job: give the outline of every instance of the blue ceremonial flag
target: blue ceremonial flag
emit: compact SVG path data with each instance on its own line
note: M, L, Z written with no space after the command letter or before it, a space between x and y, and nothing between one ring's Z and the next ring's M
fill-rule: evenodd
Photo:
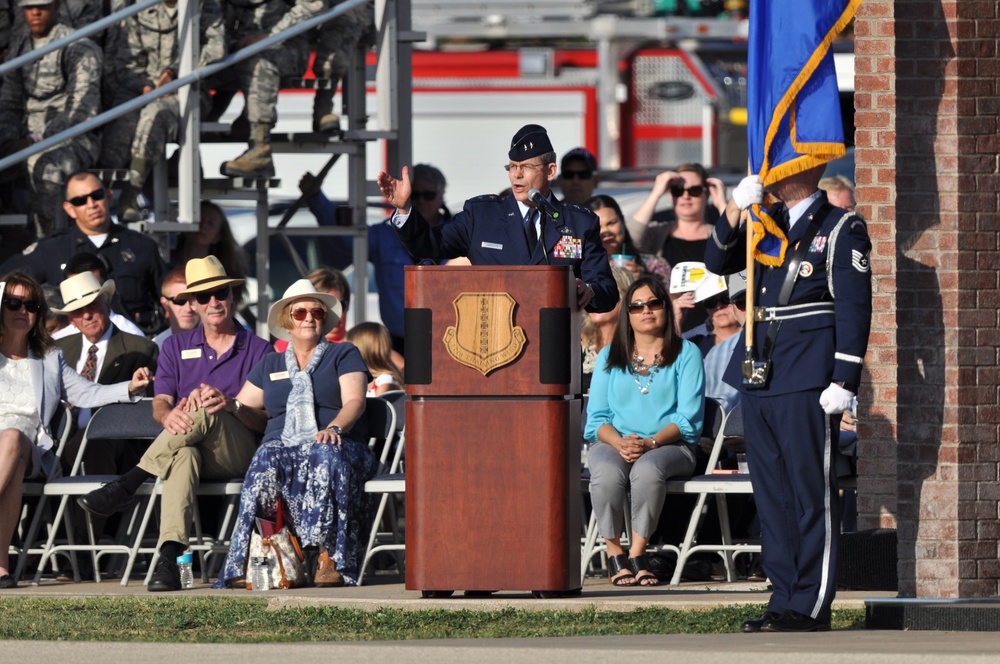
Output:
M761 175L764 186L843 156L845 152L838 88L830 44L854 16L862 0L762 0L750 3L748 67L748 143L751 172ZM781 265L788 243L782 231L758 205L752 211L754 256L764 265Z

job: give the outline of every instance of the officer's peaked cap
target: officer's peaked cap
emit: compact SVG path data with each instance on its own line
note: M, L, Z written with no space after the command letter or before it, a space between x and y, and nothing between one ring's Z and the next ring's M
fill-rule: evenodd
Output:
M510 160L518 162L550 152L554 151L545 128L539 125L529 124L521 128L513 137L508 155Z

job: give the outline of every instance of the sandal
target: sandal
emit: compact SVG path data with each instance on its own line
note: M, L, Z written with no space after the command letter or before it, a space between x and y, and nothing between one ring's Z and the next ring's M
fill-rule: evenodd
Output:
M609 579L610 584L614 586L629 586L634 585L635 577L630 569L627 557L624 553L608 557Z
M659 585L659 578L650 571L647 558L645 554L641 554L628 559L628 567L632 572L636 580L636 584L642 586L654 586Z

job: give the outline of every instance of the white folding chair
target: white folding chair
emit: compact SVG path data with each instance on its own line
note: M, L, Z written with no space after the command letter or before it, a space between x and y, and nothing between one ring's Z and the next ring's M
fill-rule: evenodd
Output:
M109 475L78 475L87 446L91 440L153 440L162 429L152 416L152 399L147 398L135 403L110 404L95 411L89 422L69 476L54 478L43 486L43 497L57 497L61 500L49 529L49 534L34 579L36 586L40 581L45 564L54 554L66 551L73 556L77 551L91 552L96 581L100 582L99 557L111 553L119 553L128 556L120 585L126 586L136 557L139 553L152 553L156 548L142 547L143 538L154 508L157 481L144 483L135 494L141 498L132 511L125 532L129 542L97 543L89 513L84 511L88 533L88 544L78 544L73 541L73 531L68 505L70 497L77 497L99 488L117 477ZM65 524L68 539L65 544L55 544L59 521ZM74 560L74 579L79 582L80 576Z
M34 546L38 531L43 523L46 510L46 498L43 494L44 484L61 475L61 465L60 460L73 428L70 409L61 401L51 423L55 446L54 451L56 460L46 477L25 481L22 488L22 511L19 523L23 523L30 513L31 517L27 531L21 533L21 545L10 544L9 553L19 558L14 573L14 581L19 581L25 569L30 555L40 555L44 550ZM37 499L33 510L29 509L29 502L23 498Z
M402 575L404 558L400 552L405 551L405 544L398 531L398 521L393 498L405 493L405 481L402 466L402 462L405 446L405 409L406 393L400 390L386 393L381 398L393 413L393 432L390 442L394 440L394 445L387 443L383 448L380 456L379 473L365 484L365 492L379 496L379 503L372 523L365 555L359 574L358 585L362 585L365 571L373 556L382 551L392 551L396 556L398 570ZM380 529L384 516L387 521L387 528ZM374 431L370 420L369 425L369 433L373 435ZM384 429L380 435L386 435Z
M686 533L678 554L677 563L670 585L679 585L685 564L692 554L702 551L714 552L721 556L725 564L728 582L736 581L736 573L733 561L735 555L747 553L759 553L761 549L759 542L733 542L728 515L727 494L752 494L750 476L746 474L716 474L712 472L723 450L725 437L743 437L742 416L739 404L726 414L714 400L706 399L706 408L717 408L719 414L718 429L714 437L713 446L706 469L706 474L684 479L672 479L667 481L667 492L675 494L696 494L698 498L690 516ZM697 537L704 517L707 512L707 500L710 495L715 497L722 540L721 544L697 544Z

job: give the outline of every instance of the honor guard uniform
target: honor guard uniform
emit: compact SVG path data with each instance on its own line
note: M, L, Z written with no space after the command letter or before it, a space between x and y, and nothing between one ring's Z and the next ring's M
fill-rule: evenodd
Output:
M771 189L781 198L783 183L795 183L799 190L816 192L797 203L790 194L783 197L794 204L790 211L781 203L769 212L779 225L788 219L788 249L780 267L756 265L754 311L747 311L747 326L755 324L753 353L748 357L743 331L724 376L725 382L741 391L751 480L761 522L764 569L774 589L765 615L742 624L743 631L812 631L828 629L835 590L840 516L834 457L842 414L857 391L870 330L872 301L869 257L871 245L864 220L855 214L832 206L815 186L823 169L818 167L779 181ZM737 228L740 211L761 200L762 190L758 176L749 176L735 189L726 214L721 216L706 249L706 268L720 274L731 274L746 268L746 228Z
M466 201L464 208L449 221L432 228L409 202L409 183L406 177L399 181L383 173L378 178L385 197L398 208L392 220L402 243L415 259L444 260L466 255L473 265L571 265L578 282L578 294L587 310L597 312L611 311L618 301L618 290L612 275L607 255L599 236L599 221L593 212L580 206L563 204L552 198L549 187L556 174L555 154L545 129L537 125L526 125L514 136L508 155L511 162L507 165L513 193L505 198L493 195L480 196ZM540 205L529 199L529 191L538 190L548 203ZM405 197L397 197L399 184L406 180ZM584 296L589 289L591 297Z

